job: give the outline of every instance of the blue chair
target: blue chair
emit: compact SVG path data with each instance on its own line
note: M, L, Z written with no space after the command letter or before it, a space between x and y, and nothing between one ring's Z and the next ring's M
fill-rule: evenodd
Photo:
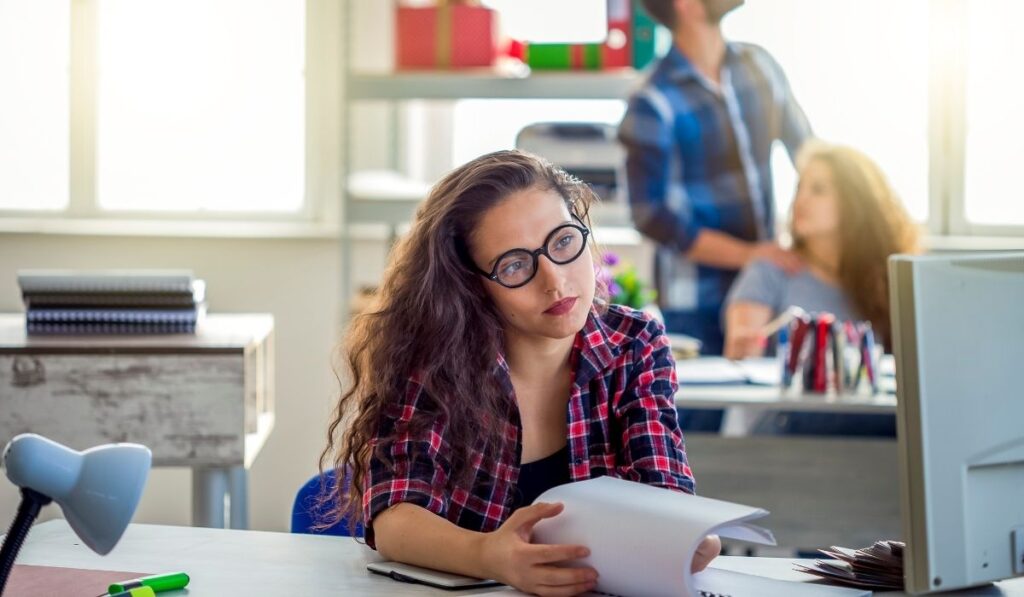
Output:
M315 534L339 536L350 536L347 518L343 518L336 523L326 528L320 529L314 527L322 515L326 514L326 508L317 508L322 487L333 488L335 481L335 474L332 470L324 472L322 481L319 474L313 476L298 490L293 505L291 523L291 533ZM364 532L362 524L357 524L355 531L355 537L364 537ZM347 489L348 481L346 477L343 489Z

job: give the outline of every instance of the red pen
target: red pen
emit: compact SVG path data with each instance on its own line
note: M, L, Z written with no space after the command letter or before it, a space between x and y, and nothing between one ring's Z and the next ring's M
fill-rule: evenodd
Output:
M790 342L788 359L784 370L783 381L783 387L788 387L791 383L799 363L802 346L810 327L810 321L806 315L795 317Z
M816 320L816 342L814 358L815 368L815 374L813 382L813 391L823 393L827 390L827 358L826 360L828 341L832 324L835 318L831 313L821 313Z

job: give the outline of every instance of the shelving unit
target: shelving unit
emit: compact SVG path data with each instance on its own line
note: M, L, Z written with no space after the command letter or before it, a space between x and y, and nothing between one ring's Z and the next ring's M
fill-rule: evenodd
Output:
M625 99L639 82L637 72L630 70L595 72L546 72L520 76L511 76L489 69L457 71L374 73L360 72L352 63L352 22L353 0L344 0L343 14L345 34L343 42L343 105L341 109L343 131L341 172L345 182L340 212L342 285L342 313L347 322L353 289L352 264L353 226L369 224L384 224L390 227L392 240L401 226L409 222L419 202L425 197L426 185L422 197L408 191L416 184L407 181L400 184L401 191L390 195L384 189L368 194L350 184L353 143L351 136L351 109L354 102L381 101L395 104L416 100L501 99ZM616 244L640 244L640 235L631 228L602 229L601 236Z
M625 99L637 81L636 71L582 72L550 72L536 73L523 77L505 76L486 70L481 71L378 74L359 74L349 77L347 97L351 100L461 99L465 98L488 99Z

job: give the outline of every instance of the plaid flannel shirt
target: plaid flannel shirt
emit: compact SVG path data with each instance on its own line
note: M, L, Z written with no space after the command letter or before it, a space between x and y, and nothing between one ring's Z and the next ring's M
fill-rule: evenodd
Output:
M678 426L673 397L677 389L675 365L662 325L645 313L613 304L603 316L592 310L582 331L577 334L571 356L573 382L567 406L567 429L571 480L576 481L607 475L692 493L695 485L685 452L683 436ZM477 446L469 458L474 469L473 481L465 486L451 487L450 446L447 441L447 421L439 413L431 429L420 437L402 434L386 450L394 466L389 467L377 457L372 458L362 503L368 544L374 546L372 520L377 514L398 503L414 503L466 529L484 532L494 531L509 517L519 475L522 430L507 364L500 355L495 371L508 399L508 418L500 421L507 441L497 460L485 461ZM380 438L409 420L422 404L423 386L411 378L405 395L385 410L377 433Z
M805 114L794 98L784 72L766 50L751 44L728 42L719 86L706 79L674 44L631 98L617 135L627 151L627 182L632 215L636 229L659 244L655 265L660 304L664 310L698 313L717 323L718 313L737 272L696 264L683 257L702 229L715 229L747 242L774 239L775 207L770 159L773 142L781 140L791 157L812 133Z

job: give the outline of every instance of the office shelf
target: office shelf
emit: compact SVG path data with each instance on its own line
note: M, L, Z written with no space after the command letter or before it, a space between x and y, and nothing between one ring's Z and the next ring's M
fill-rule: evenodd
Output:
M353 241L366 230L382 228L392 243L405 228L430 188L425 182L408 180L396 171L398 159L394 159L397 136L391 138L393 162L383 167L390 169L373 172L353 172L352 157L356 147L351 135L352 107L356 103L379 102L391 105L392 127L399 126L394 106L409 100L510 99L543 99L624 100L640 82L641 75L629 68L617 71L551 72L529 72L529 68L503 63L500 67L454 71L394 72L367 72L354 67L352 59L353 24L360 22L354 17L354 0L343 0L342 7L344 24L342 88L344 93L341 117L344 129L342 141L342 174L344 181L340 213L341 285L341 309L343 318L347 319L353 287ZM639 234L628 225L628 207L620 204L609 204L598 210L603 217L595 218L597 239L605 244L640 244Z
M638 74L634 71L588 72L541 72L522 77L503 76L490 70L460 71L436 71L411 73L353 74L349 77L347 95L350 100L387 100L489 98L520 99L625 99L638 81Z

